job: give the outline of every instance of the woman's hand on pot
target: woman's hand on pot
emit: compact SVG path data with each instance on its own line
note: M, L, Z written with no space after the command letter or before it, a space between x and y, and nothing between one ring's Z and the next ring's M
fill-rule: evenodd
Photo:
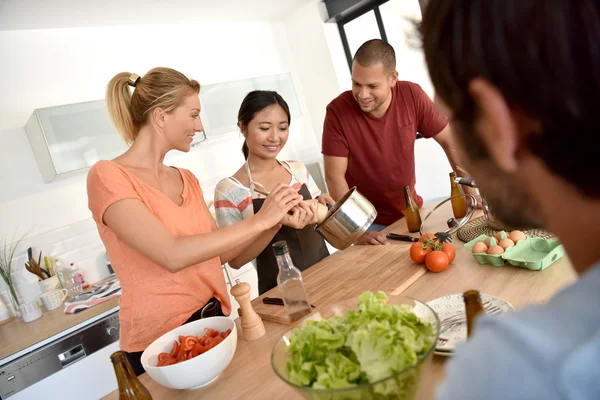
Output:
M266 198L260 210L256 215L264 225L264 229L268 229L278 224L287 216L289 211L300 204L303 200L301 195L299 195L297 191L285 184L278 184L270 193Z

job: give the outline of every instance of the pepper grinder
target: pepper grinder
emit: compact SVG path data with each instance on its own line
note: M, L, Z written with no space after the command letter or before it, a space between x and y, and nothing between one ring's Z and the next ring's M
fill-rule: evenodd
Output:
M241 283L232 287L230 291L231 293L239 304L242 312L241 319L241 323L245 338L249 341L255 340L261 337L265 334L265 329L261 318L254 310L250 301L250 285L247 283Z

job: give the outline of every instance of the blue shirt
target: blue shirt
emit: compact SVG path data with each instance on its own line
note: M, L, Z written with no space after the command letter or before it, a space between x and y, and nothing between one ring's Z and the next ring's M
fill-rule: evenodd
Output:
M445 378L438 389L436 398L440 400L453 399L467 400L524 399L564 399L583 400L600 399L600 263L597 263L574 284L558 293L545 305L529 307L520 312L493 317L484 317L476 323L474 336L467 343L457 346L456 354L448 364Z

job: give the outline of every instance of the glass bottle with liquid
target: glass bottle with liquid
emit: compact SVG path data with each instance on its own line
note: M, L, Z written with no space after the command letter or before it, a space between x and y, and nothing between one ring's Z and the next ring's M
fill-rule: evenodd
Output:
M466 311L467 333L467 337L470 337L472 335L474 324L476 319L479 315L484 313L484 309L479 291L475 290L470 290L463 293L463 295Z
M404 191L405 207L402 211L404 215L409 232L419 232L422 224L420 212L416 204L413 199L411 194L410 187L406 185L403 188Z
M152 396L146 387L142 384L133 371L125 356L121 351L117 351L110 356L113 365L118 384L119 400L151 400Z
M294 265L290 256L286 241L278 241L272 245L275 253L279 269L277 280L278 285L280 288L286 312L291 322L298 320L311 313L311 307L305 290L301 273Z
M467 213L468 208L467 207L466 197L462 189L455 180L456 176L455 172L450 172L451 192L451 198L452 196L451 203L452 207L454 216L456 219L460 219L464 217ZM460 197L454 197L458 195Z

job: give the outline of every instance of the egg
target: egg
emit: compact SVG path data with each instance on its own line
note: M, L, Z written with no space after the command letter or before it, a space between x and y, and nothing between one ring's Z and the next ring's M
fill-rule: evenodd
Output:
M507 238L500 240L499 245L501 247L505 250L510 247L514 247L515 245L515 244L511 239Z
M488 237L484 240L485 241L483 243L487 246L485 247L489 247L490 245L490 239L492 238Z
M499 245L495 245L495 246L490 247L487 252L487 254L495 254L495 255L504 253L504 249L500 246Z
M523 232L516 230L510 233L508 237L511 240L515 243L516 243L520 240L525 240L526 238L525 234Z
M472 253L486 253L488 249L488 247L485 243L481 242L476 242L472 248Z

